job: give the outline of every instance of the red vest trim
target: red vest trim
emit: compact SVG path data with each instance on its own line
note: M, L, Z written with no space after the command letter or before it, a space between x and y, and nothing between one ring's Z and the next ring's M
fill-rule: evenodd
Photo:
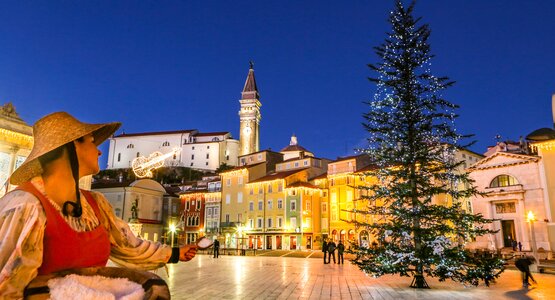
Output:
M109 257L111 248L108 231L102 224L103 220L98 205L88 190L81 190L99 221L99 226L92 231L82 232L78 232L72 229L67 223L59 211L55 209L48 199L29 182L19 185L18 189L28 192L32 194L39 199L45 212L47 219L43 242L43 259L42 264L38 270L39 275L47 274L69 269L100 266L105 266Z

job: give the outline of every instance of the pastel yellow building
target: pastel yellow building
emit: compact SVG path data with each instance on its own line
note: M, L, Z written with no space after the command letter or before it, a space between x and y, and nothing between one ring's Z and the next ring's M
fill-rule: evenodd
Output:
M8 179L14 170L22 164L29 154L32 148L33 142L32 131L32 127L30 126L21 119L15 110L15 108L10 102L0 107L0 193L0 197L8 191L15 188L9 184Z

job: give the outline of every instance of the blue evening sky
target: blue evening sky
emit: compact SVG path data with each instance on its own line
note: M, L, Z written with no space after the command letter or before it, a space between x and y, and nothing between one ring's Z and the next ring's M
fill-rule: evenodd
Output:
M375 87L365 79L373 75L365 65L379 60L371 47L381 44L389 27L386 19L394 1L167 1L0 1L0 103L12 101L23 119L31 124L46 113L65 110L88 122L121 121L126 133L188 129L204 131L229 131L238 139L238 101L248 70L248 61L253 59L262 104L261 147L278 151L289 143L290 135L296 133L300 144L319 156L333 159L351 153L354 148L364 146L366 135L361 125L361 115L367 108L362 102L372 98ZM457 128L461 133L476 133L477 144L470 149L482 153L493 143L495 134L514 140L540 127L552 127L551 94L555 92L555 1L462 0L458 1L425 0L417 3L416 12L432 29L433 72L439 76L448 76L458 83L444 94L451 101L461 106Z

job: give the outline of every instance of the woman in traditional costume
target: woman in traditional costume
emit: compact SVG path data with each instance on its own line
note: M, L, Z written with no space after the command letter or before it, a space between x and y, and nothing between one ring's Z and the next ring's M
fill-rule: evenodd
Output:
M159 268L170 262L187 261L194 258L197 248L194 244L172 249L166 245L137 238L131 231L127 223L115 216L111 206L105 197L100 193L78 189L79 178L99 172L98 158L101 154L97 147L120 127L121 123L90 124L81 122L66 112L58 112L45 116L33 125L34 146L26 161L10 176L10 183L19 187L0 198L0 298L22 298L26 286L38 275L44 275L65 270L88 267L105 266L109 259L121 266L134 269L149 270Z

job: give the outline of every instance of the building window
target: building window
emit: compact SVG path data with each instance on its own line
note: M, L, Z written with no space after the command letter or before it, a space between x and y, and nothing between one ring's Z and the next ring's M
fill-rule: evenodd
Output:
M259 161L262 160L262 154L258 154L257 158Z
M238 192L237 197L237 203L242 203L243 201L243 194L242 192Z
M243 184L243 178L244 177L240 176L238 178L238 184L241 185Z
M121 160L121 153L118 153L117 160L119 163Z
M282 217L277 217L277 227L280 228L283 226L283 221Z
M296 200L291 200L290 206L290 210L292 211L296 211Z
M200 210L201 208L201 204L202 204L200 200L198 201L197 202L196 210Z
M295 230L297 226L297 219L296 217L292 217L291 219L290 217L290 227L294 228Z
M192 161L190 164L191 168L193 165Z
M499 175L492 180L489 187L491 188L502 187L510 186L519 184L517 180L513 177L508 175Z
M272 223L272 218L268 218L267 223L267 227L270 228L271 228L273 224Z
M310 211L311 209L311 202L310 201L306 201L306 205L305 203L306 207L306 210Z
M283 201L282 199L278 199L277 206L278 209L282 209L283 207Z
M192 150L195 150L195 148L196 147L192 146Z
M249 229L250 227L251 229L254 228L254 221L253 219L249 219L248 222Z
M304 162L304 166L308 166L308 162L306 159Z
M136 155L136 157L139 157L140 156L140 152L137 152Z
M273 210L273 201L271 200L267 200L267 209L271 210L272 208Z
M189 211L190 209L190 202L188 201L186 201L186 211Z
M231 215L227 214L225 216L225 222L227 223L231 222L228 220L230 220L230 216Z
M229 178L227 179L226 180L226 186L230 187L231 185L231 179Z
M191 155L191 160L194 160L194 154Z
M204 164L207 166L210 164L207 162Z
M322 205L322 213L327 214L328 210L328 206L327 203L323 202Z
M208 144L207 149L210 149L210 146Z
M230 204L230 194L226 194L226 204Z
M268 187L268 193L272 193L273 192L272 185L273 184L269 184Z
M237 216L237 222L239 222L240 223L242 219L242 213L238 213Z
M279 182L278 185L278 192L280 192L284 189L283 188L282 182Z
M260 194L264 193L263 192L264 187L263 186L259 186L258 189L258 193Z
M294 165L295 167L299 167L299 163L297 162L295 162Z
M249 202L249 211L254 211L254 202L250 201L252 202Z
M134 145L133 144L129 144L127 147L127 149L133 149L134 147Z
M206 154L206 159L209 159L209 153Z
M255 194L254 193L254 189L255 188L251 187L249 193L251 195Z
M165 147L170 146L170 143L167 141L165 141L162 145L162 147Z
M263 223L261 222L263 222L262 218L258 218L257 221L257 228L261 228L263 227Z
M258 210L262 211L263 209L263 201L259 201L258 204Z

